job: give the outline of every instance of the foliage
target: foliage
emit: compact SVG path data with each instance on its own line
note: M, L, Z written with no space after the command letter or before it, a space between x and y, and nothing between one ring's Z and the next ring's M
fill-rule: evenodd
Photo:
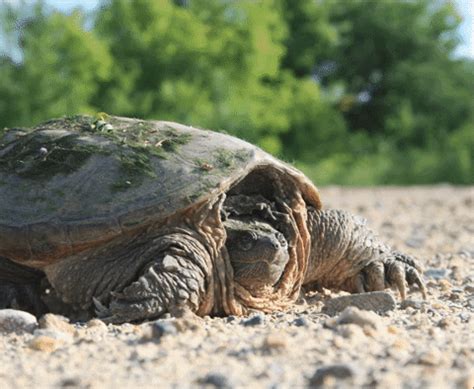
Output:
M66 14L52 10L41 1L24 1L16 8L7 2L0 5L0 126L30 125L51 117L103 111L118 115L169 120L226 131L255 143L267 150L298 165L320 184L340 184L357 185L447 182L473 184L474 116L474 62L454 56L458 43L457 30L460 20L451 1L377 1L368 6L366 0L258 0L133 0L102 0L101 5L91 16L78 9Z

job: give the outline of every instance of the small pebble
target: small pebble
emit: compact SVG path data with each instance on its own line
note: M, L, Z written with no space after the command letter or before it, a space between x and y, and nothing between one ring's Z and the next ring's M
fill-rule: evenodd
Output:
M381 318L376 313L368 311L364 311L359 309L355 307L347 307L340 315L335 318L328 319L325 324L328 327L332 328L338 325L345 324L355 324L361 327L369 327L375 329L379 328L381 324Z
M470 321L470 317L471 317L470 313L466 312L463 312L459 314L460 319L464 322L468 322Z
M244 326L254 326L264 324L265 320L263 315L261 314L256 314L246 319L241 321L241 324Z
M453 301L457 301L461 300L462 295L459 293L453 292L453 290L449 296L448 295L449 300Z
M450 317L446 317L441 319L437 322L438 327L445 329L453 325L453 321Z
M387 292L379 291L377 292L373 292L357 294L354 294L333 298L325 302L323 309L324 312L330 315L336 314L351 306L356 307L360 309L383 313L393 310L396 306L396 302L393 296Z
M421 353L418 357L417 362L420 364L431 366L436 366L440 364L442 360L442 357L439 351L434 349Z
M439 285L442 291L450 291L452 287L452 284L448 281L446 279L442 279L438 281L438 285Z
M88 381L87 377L82 377L75 376L71 377L63 378L59 383L59 387L66 388L89 388L93 387L92 383Z
M467 293L474 293L474 285L469 284L465 286L464 287L464 291Z
M72 336L66 333L49 329L37 329L34 333L34 338L30 341L29 346L30 348L38 351L51 352L67 344L72 342Z
M233 386L228 377L220 373L208 373L207 375L200 379L198 381L199 384L217 388L222 389L229 389L233 387Z
M450 272L448 269L442 268L429 268L423 272L424 277L431 278L437 280L448 278Z
M95 318L93 319L92 319L86 323L86 328L100 328L105 331L107 331L107 326L102 320Z
M177 335L178 331L175 325L170 321L161 320L157 320L151 324L153 338L158 339L159 339L164 336L173 335Z
M343 337L347 339L363 339L365 336L364 332L361 327L355 324L346 324L344 325L339 325L337 330L339 334Z
M54 351L61 346L61 343L57 340L53 338L46 336L39 336L34 338L33 338L29 344L29 347L34 350L46 352L52 352Z
M351 379L355 376L355 372L354 368L346 364L335 364L318 368L313 376L309 381L309 387L319 387L334 384L334 381L344 380Z
M305 317L299 317L295 319L294 319L292 323L294 325L298 327L308 327L310 323Z
M400 304L400 308L403 309L412 308L416 310L420 310L422 307L422 306L426 304L426 302L418 300L417 300L405 299L407 300L403 300Z
M99 319L92 319L86 323L84 327L82 327L77 330L77 334L79 337L84 336L97 340L108 332L109 329L105 323Z
M73 335L75 332L75 327L69 323L69 319L63 316L47 313L40 318L39 323L39 327L42 329L49 329L59 331Z
M23 311L11 309L2 309L0 312L0 332L9 333L14 332L18 333L27 332L33 332L38 325L36 317L29 313Z
M287 338L285 334L279 333L272 333L265 337L265 338L262 345L262 349L270 352L275 350L276 351L281 351L287 348L288 344Z
M418 248L422 247L425 240L424 238L410 238L405 241L405 245L412 248Z

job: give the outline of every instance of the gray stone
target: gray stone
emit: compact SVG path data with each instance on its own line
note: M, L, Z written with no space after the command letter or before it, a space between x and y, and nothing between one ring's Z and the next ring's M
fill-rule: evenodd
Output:
M33 332L38 325L36 317L29 313L23 311L11 309L2 309L0 312L0 332L8 333L17 332L15 333L29 332Z
M470 313L466 312L463 312L459 314L460 319L464 322L468 322L470 321L470 317L471 317Z
M294 325L298 327L306 327L308 326L310 322L304 317L299 317L295 319L294 319L292 323Z
M449 277L450 272L448 269L442 268L430 268L426 270L423 273L425 277L430 278L437 280L445 279Z
M384 313L393 310L396 306L396 302L394 298L390 293L381 291L371 292L367 293L355 294L333 298L325 302L322 312L332 315L336 314L351 306L364 310L368 310L380 313Z
M153 338L159 339L160 338L164 336L171 335L175 335L179 332L178 331L176 327L171 321L161 320L157 320L151 324Z
M423 246L425 239L420 237L411 237L405 241L406 246L413 248L419 248Z
M469 293L474 293L474 285L470 284L469 284L465 286L464 287L464 292Z
M400 308L403 309L412 308L418 310L422 308L422 306L428 304L424 301L407 299L400 303Z
M254 326L263 324L265 320L264 321L264 316L260 314L256 314L246 319L241 321L241 324L244 326Z
M338 380L345 380L352 379L355 375L355 371L353 367L349 365L345 364L336 364L332 365L329 365L318 368L313 376L309 381L309 387L320 387L325 386L326 381L331 378Z
M233 387L233 386L228 377L220 373L208 373L207 375L202 378L198 380L198 383L202 385L209 386L221 389L229 389Z

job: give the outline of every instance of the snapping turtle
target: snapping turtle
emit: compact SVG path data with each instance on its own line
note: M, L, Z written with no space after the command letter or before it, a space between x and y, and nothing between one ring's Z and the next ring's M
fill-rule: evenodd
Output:
M425 290L415 259L386 247L359 218L341 210L323 210L317 189L302 173L250 144L231 136L169 122L140 120L107 116L100 119L86 116L76 116L46 122L33 129L9 129L0 134L0 307L16 307L40 314L47 310L69 309L97 315L110 322L136 321L154 318L183 307L201 315L241 315L255 309L267 312L287 307L297 299L303 286L341 289L353 292L375 291L394 286L405 299L406 284L417 284L424 296Z

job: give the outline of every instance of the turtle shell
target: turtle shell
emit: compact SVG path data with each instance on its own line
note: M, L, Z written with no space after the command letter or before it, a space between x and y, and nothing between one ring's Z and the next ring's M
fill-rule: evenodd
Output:
M320 208L318 192L303 174L269 155L253 145L229 135L195 128L171 122L142 120L107 116L101 118L86 116L75 116L45 122L32 129L5 129L0 132L0 255L31 266L42 267L64 257L145 227L229 190L258 168L263 176L270 170L278 171L286 176L294 186L299 188L307 203Z

